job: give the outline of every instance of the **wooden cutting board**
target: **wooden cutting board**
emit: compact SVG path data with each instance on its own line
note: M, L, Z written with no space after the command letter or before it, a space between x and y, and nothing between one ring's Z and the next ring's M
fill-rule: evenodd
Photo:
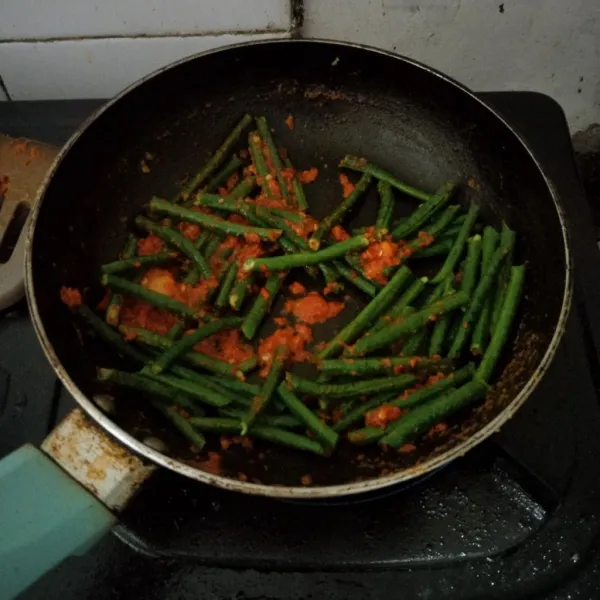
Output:
M24 138L12 138L0 134L0 196L5 197L0 209L0 243L19 205L23 204L31 208L44 177L57 155L59 148Z

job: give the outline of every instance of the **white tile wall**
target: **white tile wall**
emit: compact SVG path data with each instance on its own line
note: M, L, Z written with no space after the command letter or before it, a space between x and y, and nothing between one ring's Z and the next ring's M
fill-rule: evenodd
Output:
M370 44L409 56L441 70L477 90L531 90L547 93L564 107L572 130L582 129L594 122L600 122L600 1L594 0L305 0L305 35Z
M281 37L282 34L268 33L251 35L245 34L233 35L139 38L109 38L47 42L22 42L0 43L0 72L12 100L94 98L105 98L110 97L145 75L180 58L220 46L252 40Z
M0 40L28 39L33 40L73 37L106 37L142 35L189 34L260 30L285 30L289 27L290 11L289 0L0 0Z

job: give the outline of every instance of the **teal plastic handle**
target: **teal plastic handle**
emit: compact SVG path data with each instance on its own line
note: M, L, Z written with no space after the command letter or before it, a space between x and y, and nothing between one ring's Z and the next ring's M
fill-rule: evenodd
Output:
M25 445L0 461L0 598L13 599L46 572L70 555L91 546L113 527L117 519L103 504L68 475L43 452L31 445Z

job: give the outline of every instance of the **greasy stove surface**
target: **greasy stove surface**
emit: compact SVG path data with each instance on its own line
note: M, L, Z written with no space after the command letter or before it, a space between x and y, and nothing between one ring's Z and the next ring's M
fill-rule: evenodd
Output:
M600 549L596 543L600 512L600 428L598 339L600 328L599 262L590 215L574 166L569 136L561 109L546 96L527 93L485 94L530 141L562 197L567 210L577 269L576 300L565 338L550 372L520 412L493 439L436 474L407 488L345 503L304 504L245 497L201 485L163 471L152 480L124 514L119 529L83 556L73 557L33 586L23 597L49 599L70 597L119 598L398 598L586 598L600 597ZM74 403L63 393L37 344L24 303L0 319L0 456L27 440L37 442ZM0 104L0 132L60 144L99 103L92 101Z

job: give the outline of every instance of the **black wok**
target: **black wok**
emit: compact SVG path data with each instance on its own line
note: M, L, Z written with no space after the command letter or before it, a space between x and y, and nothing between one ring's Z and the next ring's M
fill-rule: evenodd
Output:
M360 46L320 41L287 40L239 45L188 58L137 83L101 109L67 144L48 175L33 214L27 242L26 269L27 295L39 338L59 377L81 406L106 430L136 453L187 476L232 490L273 496L320 497L359 493L418 476L463 454L499 428L522 405L546 371L562 335L571 300L571 261L561 206L549 180L519 135L494 111L465 88L437 72L405 58ZM95 381L95 365L123 365L115 354L87 330L60 301L59 290L64 285L82 289L91 305L104 293L99 284L99 265L115 258L122 247L132 220L154 194L171 198L187 175L197 170L244 112L267 117L298 168L319 167L321 175L308 190L310 209L318 218L330 212L338 201L337 162L345 153L367 156L416 186L432 191L447 180L476 181L475 189L466 188L462 201L472 197L483 206L484 219L497 226L504 219L518 234L517 260L527 263L526 289L518 324L500 366L498 381L483 403L454 417L443 437L418 443L416 452L405 454L344 447L327 459L258 443L251 452L236 446L225 454L221 476L201 470L189 462L194 457L183 442L141 398L117 393L116 414L107 416L90 400L100 389ZM353 223L373 223L377 204L370 195ZM150 433L166 442L169 453L159 453L140 442ZM140 162L148 152L154 157L149 174L141 172ZM291 133L282 123L292 113L297 127ZM313 486L300 486L301 476L311 474ZM316 334L326 339L333 331L327 324Z

